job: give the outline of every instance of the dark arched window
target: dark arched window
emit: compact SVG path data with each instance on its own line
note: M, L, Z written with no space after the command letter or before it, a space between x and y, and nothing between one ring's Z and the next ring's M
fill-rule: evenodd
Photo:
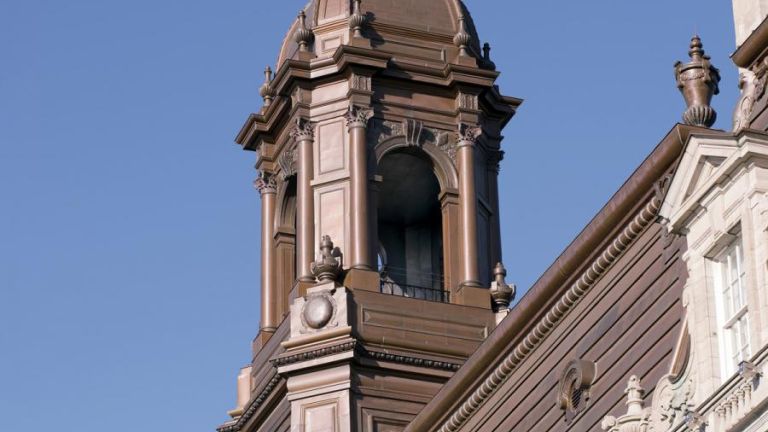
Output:
M381 178L377 203L378 207L379 263L382 282L382 292L437 301L443 301L443 240L441 208L439 198L440 186L430 159L419 148L405 148L388 153L379 161L378 174Z

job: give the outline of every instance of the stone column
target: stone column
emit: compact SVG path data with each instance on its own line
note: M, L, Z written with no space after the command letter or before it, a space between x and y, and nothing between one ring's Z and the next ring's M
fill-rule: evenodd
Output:
M350 248L352 268L364 270L372 270L376 267L371 254L371 233L369 219L369 189L368 154L366 139L367 122L373 115L373 111L363 107L351 106L349 111L345 117L350 140L351 172L351 241Z
M262 171L254 184L259 191L262 199L261 246L261 331L274 332L279 324L280 317L278 317L276 300L277 294L274 270L276 266L275 257L275 249L273 245L275 219L276 185L274 176Z
M479 127L460 123L458 136L457 157L459 172L459 204L461 225L460 244L461 267L460 286L480 287L478 267L477 222L477 196L474 171L475 163L475 147L477 139L483 132Z
M313 178L313 160L314 124L303 118L298 118L292 134L294 139L297 143L298 161L297 180L297 272L299 280L303 282L314 282L311 270L311 264L314 259L314 205L314 197L311 182Z

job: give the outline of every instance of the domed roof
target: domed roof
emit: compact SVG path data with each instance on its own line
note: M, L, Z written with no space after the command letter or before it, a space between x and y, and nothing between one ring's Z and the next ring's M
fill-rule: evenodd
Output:
M460 18L464 17L466 31L471 37L469 49L478 58L480 54L479 39L475 26L467 9L461 0L362 0L361 9L362 14L367 16L368 24L390 28L410 29L419 32L426 32L452 38L460 29ZM329 55L341 44L346 43L346 35L341 34L338 30L348 31L348 27L339 27L341 23L347 21L353 8L351 0L310 0L303 10L306 15L306 26L314 30L316 38L316 47L315 51L318 56ZM287 59L293 58L298 50L294 35L298 27L298 21L294 21L287 34L279 54L277 68ZM365 35L375 40L379 38L387 39L379 33L372 35ZM331 37L323 39L324 34Z

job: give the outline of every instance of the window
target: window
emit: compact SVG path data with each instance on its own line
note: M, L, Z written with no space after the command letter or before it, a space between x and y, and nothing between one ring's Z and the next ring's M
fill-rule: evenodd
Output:
M736 372L740 362L748 360L751 355L746 277L742 242L740 236L728 246L716 260L714 275L718 308L718 317L721 349L723 364L723 377L726 378Z

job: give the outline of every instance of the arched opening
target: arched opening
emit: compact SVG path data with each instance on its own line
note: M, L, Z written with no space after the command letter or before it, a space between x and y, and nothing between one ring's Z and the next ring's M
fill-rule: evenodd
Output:
M377 204L379 247L378 257L382 283L381 290L385 293L436 301L445 301L443 269L444 265L442 219L439 197L440 185L434 173L434 167L430 159L419 149L410 147L396 150L384 155L378 166L378 174L382 179L379 189Z
M289 312L290 294L297 277L296 229L297 191L297 182L294 175L285 180L284 187L278 197L278 214L276 220L275 240L276 256L276 282L279 292L281 309L284 316Z

